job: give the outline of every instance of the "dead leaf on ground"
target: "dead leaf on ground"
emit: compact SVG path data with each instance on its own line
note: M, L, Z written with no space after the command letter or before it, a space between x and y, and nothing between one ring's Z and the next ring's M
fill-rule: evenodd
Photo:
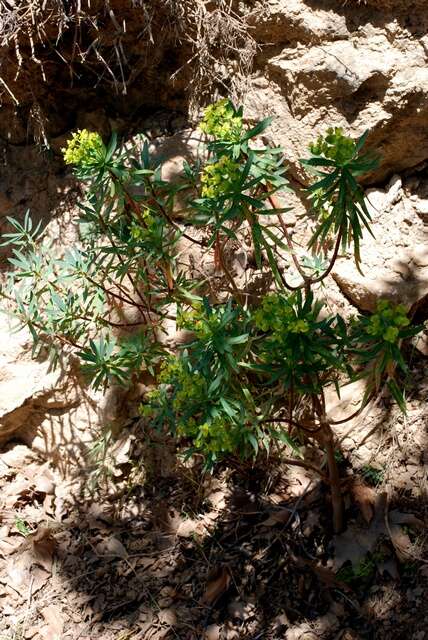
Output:
M381 537L390 539L399 559L402 560L408 557L411 546L410 538L400 525L407 524L423 528L424 523L412 514L404 514L395 510L388 514L388 505L387 494L384 492L376 496L374 508L374 515L368 528L363 528L356 524L350 525L345 532L335 537L335 554L333 567L336 571L348 561L355 567L363 561L367 554L374 551Z
M177 622L177 616L175 610L170 608L164 608L159 611L158 615L158 619L161 624L165 624L169 626L174 626Z
M162 501L153 507L153 523L156 530L161 534L176 534L180 525L182 522L182 518L179 513L175 508L171 507Z
M221 567L212 577L207 583L206 589L201 599L201 604L209 606L213 606L218 599L228 590L231 580L230 574L226 567Z
M19 444L8 447L6 451L1 454L0 459L5 464L10 468L19 469L23 468L33 459L35 455L27 445Z
M272 527L281 524L285 525L289 521L292 510L283 508L285 509L275 510L277 511L272 511L269 517L260 524L263 526L268 527Z
M12 589L20 596L24 597L31 583L31 593L35 594L45 585L50 578L51 574L40 567L33 564L33 556L31 551L28 549L18 554L18 557L10 558L5 567L6 570L7 586ZM5 582L1 577L0 582Z
M27 537L28 542L30 543L34 562L39 565L48 572L52 571L53 558L56 546L56 542L51 530L46 527L39 527L36 532Z
M2 491L2 506L6 509L11 509L15 507L18 503L28 497L32 493L30 487L31 485L29 481L25 479L19 479L7 484Z
M53 474L46 467L34 478L34 490L40 493L43 493L47 495L53 495L55 491L55 486Z
M179 525L176 533L178 537L188 538L194 535L202 536L206 533L207 529L203 521L195 519L185 519Z
M107 539L102 541L96 547L98 555L105 556L118 557L124 559L128 557L128 553L126 549L122 543L116 538L116 537L112 536Z
M219 490L211 493L206 497L212 505L213 509L220 510L224 508L226 504L226 497L227 493L226 490Z
M355 567L359 565L364 559L368 552L373 552L381 535L386 535L385 522L384 517L387 500L386 494L382 493L376 497L374 516L368 528L363 528L356 524L351 525L342 533L335 537L335 555L333 565L336 571L348 561Z
M228 612L232 618L237 619L244 621L254 616L255 612L255 605L250 602L242 602L238 600L232 600L228 605Z
M44 619L47 624L39 630L41 637L47 640L53 640L56 638L60 639L62 636L65 620L64 616L59 608L53 605L49 605L40 611Z
M50 573L38 566L33 566L31 572L31 576L33 577L32 590L32 594L36 593L43 587L44 587L47 582L50 578Z
M373 518L374 512L374 506L376 498L376 493L374 489L368 485L360 478L355 478L350 487L353 497L359 508L365 521L369 524Z
M35 637L39 634L39 626L33 625L29 627L27 627L24 631L24 633L26 640L30 640Z
M0 528L0 556L5 557L15 552L21 546L23 541L22 536L16 535L11 535L9 526L5 525Z
M130 436L129 434L125 434L125 435L116 441L113 446L111 452L112 458L116 461L114 462L119 465L128 464L130 457L130 449L132 441L135 439L134 436Z
M339 588L345 591L353 591L345 583L337 579L335 572L330 568L322 565L315 561L294 556L293 559L297 566L304 568L305 567L310 568L321 581L329 587L334 587Z
M25 586L29 584L29 579L30 575L29 570L31 561L28 557L28 553L25 552L16 558L10 559L6 565L7 582L8 586L15 590L17 593L21 594L25 588Z
M412 514L408 513L403 513L397 510L390 511L388 518L389 520L388 532L396 553L399 560L406 561L411 553L412 547L412 543L408 534L400 525L405 525L412 526L417 529L423 530L425 526L422 521Z
M206 628L204 636L204 640L219 640L220 636L220 626L216 625L217 624L214 624L210 625Z

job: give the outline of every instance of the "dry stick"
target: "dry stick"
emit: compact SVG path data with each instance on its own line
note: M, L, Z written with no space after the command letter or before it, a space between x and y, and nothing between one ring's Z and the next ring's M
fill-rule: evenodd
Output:
M125 290L116 283L115 284L119 289L123 295L119 295L119 294L107 288L103 285L95 280L87 274L85 274L85 278L94 285L100 288L105 293L109 296L116 298L121 301L136 307L139 309L143 306L131 298L130 295L128 298L128 293L126 289ZM107 273L103 272L106 278L110 279Z
M98 214L98 218L102 227L107 235L108 238L113 248L116 249L116 254L118 257L120 262L123 264L122 258L120 254L117 250L117 246L113 238L109 232L108 227L103 219L101 214ZM130 282L134 290L138 295L144 305L147 305L147 303L144 299L136 284L132 275L126 270L126 275ZM150 326L154 337L156 340L156 332L154 327L152 323L148 323L146 316L143 310L146 307L142 306L144 307L139 307L145 323Z
M315 279L311 280L311 285L318 283L325 279L329 275L333 268L337 258L339 252L340 246L342 239L342 231L340 228L337 238L333 254L329 265L326 271L322 275Z
M127 203L129 204L137 216L139 221L143 227L147 228L147 225L136 202L129 193L125 186L120 183L125 195ZM165 263L160 267L164 269L164 274L166 278L169 292L173 291L174 282L170 266L165 259ZM151 311L149 301L146 302L146 303L150 312ZM143 259L144 266L147 268L146 262Z
M113 182L118 182L124 193L126 197L127 202L133 209L142 225L147 227L145 222L141 215L141 213L137 204L126 189L125 185L118 181L115 175L110 171L109 172ZM148 309L149 313L151 312L150 302L146 300L134 281L133 277L132 277L127 270L126 274L132 285L134 290L142 302L144 306L141 308L141 312L146 322L148 325L143 309ZM116 248L116 246L112 238L110 237L110 241L112 244L112 246ZM156 340L154 327L151 326L153 334ZM98 217L102 220L101 216ZM118 259L122 262L121 258ZM107 226L104 228L107 229Z
M318 475L319 475L324 482L328 482L328 478L322 471L322 470L315 465L313 465L304 461L297 460L293 458L287 458L281 458L286 464L294 466L298 466L302 468L314 471Z
M149 179L148 183L153 197L160 211L170 225L179 230L183 237L194 243L198 244L200 246L205 247L206 245L202 242L185 234L169 215L161 203L157 200L155 191L153 185ZM242 302L241 294L232 276L225 263L221 245L218 238L218 245L216 245L218 249L217 255L223 271L237 297L238 301Z
M84 276L91 282L98 287L108 295L118 299L126 303L136 307L138 310L143 311L148 309L149 313L153 313L161 318L166 318L172 320L176 320L176 316L170 315L172 314L163 313L148 306L148 302L146 307L132 299L130 296L126 298L118 294L107 288L103 285L87 276ZM121 326L130 326L133 324L143 324L141 323L128 323ZM119 291L126 292L125 295L128 295L127 290L124 290L122 286ZM118 287L117 283L114 284Z
M286 463L292 465L297 466L311 470L318 474L323 480L327 483L328 479L322 471L322 469L310 463L292 458L282 458ZM309 431L310 433L314 433L318 431L322 428L321 426L316 429L312 430L301 424L287 418L272 418L263 420L262 423L268 423L283 422L287 423L291 426L302 429L304 431Z
M310 433L315 433L319 431L320 427L314 428L316 429L311 429L307 426L300 423L288 417L281 418L280 416L275 418L268 418L261 421L263 423L273 423L277 422L282 423L286 423L297 428Z

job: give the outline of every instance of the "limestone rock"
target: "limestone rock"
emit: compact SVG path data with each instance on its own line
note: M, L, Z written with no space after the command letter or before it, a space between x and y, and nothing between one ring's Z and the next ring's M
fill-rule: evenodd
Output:
M335 388L330 388L326 390L325 398L326 402L326 413L329 420L336 421L340 421L345 420L355 413L359 409L366 390L366 382L363 378L345 385L340 388L340 397L338 396Z
M308 143L329 126L342 126L355 137L369 129L368 145L378 149L383 157L381 167L368 178L368 182L380 181L391 174L417 165L428 157L428 134L425 124L428 117L428 77L427 60L428 44L424 38L428 25L428 13L423 10L424 2L402 3L386 1L373 3L339 2L308 3L303 0L270 0L252 17L255 39L266 44L259 57L246 101L247 113L253 120L270 115L276 116L270 133L271 139L285 148L292 172L299 180L308 180L297 163L299 158L306 157Z
M331 10L327 7L316 7L310 8L300 0L271 0L267 2L260 2L257 10L248 17L248 21L258 42L275 43L283 43L291 41L310 42L339 38L347 38L348 32L345 16Z
M369 190L367 200L373 221L372 227L374 238L366 233L361 244L362 271L364 275L358 272L351 256L340 257L335 266L332 275L344 295L361 311L374 311L378 299L385 298L397 303L404 303L417 313L419 322L428 318L428 229L415 209L402 200L401 180L394 176L386 190Z
M204 135L199 129L184 129L171 136L166 137L162 136L153 141L150 146L150 151L153 162L162 164L162 178L168 181L173 180L182 173L184 160L190 163L195 162L196 159L204 156Z
M53 457L61 439L64 445L66 439L75 443L77 428L89 434L91 426L98 427L102 416L98 409L102 396L90 392L80 373L78 362L72 355L53 371L47 358L42 355L36 358L32 357L32 336L28 330L12 331L13 321L9 323L2 311L0 327L0 448L12 440L24 442L34 451L43 451Z
M60 372L49 372L47 363L35 361L31 357L30 336L24 332L12 335L3 318L3 324L0 329L0 335L2 347L0 354L0 446L16 434L20 429L28 427L37 417L43 403L47 403L55 388L59 386Z

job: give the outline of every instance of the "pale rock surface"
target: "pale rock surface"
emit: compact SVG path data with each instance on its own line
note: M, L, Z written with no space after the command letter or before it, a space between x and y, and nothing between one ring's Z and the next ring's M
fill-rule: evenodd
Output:
M13 439L23 441L35 451L49 455L53 459L60 459L59 451L62 446L64 460L67 456L64 448L83 447L100 423L102 394L89 393L72 360L65 369L50 370L48 360L32 359L31 352L32 341L29 332L22 330L18 333L13 333L3 316L0 328L0 426L0 448Z
M253 36L261 45L246 101L246 113L252 120L272 114L275 118L269 137L277 143L284 146L294 175L304 181L308 180L298 164L298 158L306 157L308 144L329 126L342 126L355 137L369 129L368 144L378 149L383 157L382 165L368 180L374 182L418 164L428 157L428 70L427 66L428 46L426 39L428 16L425 2L401 2L389 1L364 3L335 1L313 2L306 0L270 0L257 3L249 17Z
M54 390L60 386L60 372L49 372L46 363L34 361L31 357L31 336L22 330L19 334L13 333L2 315L2 322L0 328L0 344L2 345L0 353L0 444L4 443L17 431L24 426L29 426L37 411L35 405L41 406L44 402L48 402Z
M367 195L367 204L372 217L373 238L367 231L361 244L362 275L357 269L351 256L339 257L332 273L334 279L344 295L361 311L375 311L377 300L385 298L397 303L404 303L416 313L419 321L428 318L428 228L417 211L404 196L401 180L398 176L394 176L385 189L368 190Z
M99 408L101 404L102 394L91 393L82 377L75 357L67 355L55 370L51 368L46 353L42 353L34 359L32 355L33 339L27 328L16 331L17 321L6 313L8 309L2 300L0 319L0 448L12 439L24 442L35 451L60 459L60 447L82 448L84 442L88 441L96 428L101 424L102 412ZM67 245L71 246L77 238L73 215L69 212L53 219L46 228L46 234L52 242L53 250L60 255ZM63 449L63 458L68 457ZM80 431L87 434L83 437Z

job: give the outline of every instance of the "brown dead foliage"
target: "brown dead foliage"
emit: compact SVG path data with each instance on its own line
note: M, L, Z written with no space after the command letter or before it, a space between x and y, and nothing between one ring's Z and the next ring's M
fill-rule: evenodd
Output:
M223 85L232 96L240 94L256 51L256 46L244 22L226 0L210 4L196 0L150 0L143 2L123 0L80 0L68 3L57 0L21 0L17 2L0 0L0 93L2 100L2 120L0 136L13 143L25 142L29 136L49 145L49 140L62 134L74 125L75 111L82 108L82 100L88 102L88 112L107 104L122 116L155 106L186 110L189 102L196 108L216 86Z

